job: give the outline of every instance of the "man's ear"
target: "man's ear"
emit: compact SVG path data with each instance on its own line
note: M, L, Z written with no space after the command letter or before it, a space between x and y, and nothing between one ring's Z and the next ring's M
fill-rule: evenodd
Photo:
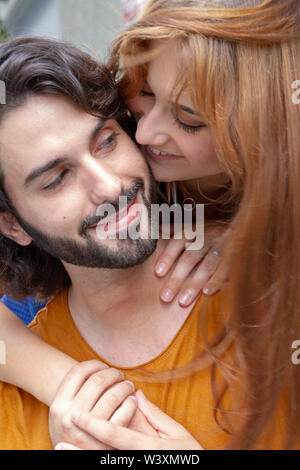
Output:
M0 215L0 232L6 237L12 240L18 244L22 246L28 246L32 242L32 238L28 235L20 225L16 219L14 215L8 212L2 212Z

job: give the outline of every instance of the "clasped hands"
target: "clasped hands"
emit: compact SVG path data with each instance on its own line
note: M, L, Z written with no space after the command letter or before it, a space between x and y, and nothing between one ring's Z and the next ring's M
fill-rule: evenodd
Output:
M126 450L177 449L203 449L200 445L186 429L149 401L140 390L134 392L134 385L125 379L123 372L117 369L109 367L99 361L86 361L75 365L65 377L60 385L50 409L49 418L49 426L52 442L56 450L109 450L113 449Z

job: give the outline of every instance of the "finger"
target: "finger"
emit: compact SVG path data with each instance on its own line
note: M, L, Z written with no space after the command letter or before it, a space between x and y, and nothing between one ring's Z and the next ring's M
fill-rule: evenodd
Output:
M124 375L122 371L114 368L110 368L97 372L90 376L82 386L73 400L72 409L79 409L83 411L90 411L106 390L116 383L120 382L124 380Z
M116 424L120 426L127 427L130 423L137 409L137 402L135 396L131 395L130 396L126 398L119 408L118 408L110 418L110 422Z
M112 448L106 444L100 442L92 436L81 429L74 424L70 418L70 414L63 419L61 424L62 428L62 433L58 439L59 440L61 439L78 447L85 450L91 450L95 449L100 450L111 450ZM53 444L57 443L54 439Z
M187 432L183 426L171 418L158 407L149 401L147 399L141 390L137 390L136 395L139 408L153 427L162 434L175 438L177 437L181 439L184 434L187 434Z
M162 277L166 275L177 259L180 254L185 248L185 241L181 239L176 240L172 238L168 243L165 250L159 258L156 264L155 269L155 273L157 276Z
M146 418L141 411L137 408L136 407L136 411L129 425L130 429L134 430L143 434L154 436L158 437L159 435L153 427L147 420Z
M73 445L78 447L82 450L111 450L114 448L102 442L101 442L83 430L77 427L71 420L69 414L68 418L69 424L69 428L68 435L66 439Z
M133 394L135 390L134 383L127 381L123 381L116 384L111 387L105 392L103 394L94 406L92 410L92 414L97 417L101 419L110 419L116 410L121 406L124 401L128 396Z
M55 450L84 450L80 448L68 443L60 442L55 446Z
M61 420L61 425L62 433L58 439L63 439L68 442L85 450L91 450L95 449L100 450L110 450L113 448L106 444L99 441L89 434L75 425L70 418L70 413Z
M85 381L93 374L98 371L109 368L107 365L99 361L93 360L89 361L78 363L73 367L70 370L66 375L60 384L58 388L56 396L63 402L72 400L82 386Z
M164 288L161 293L161 299L166 302L171 302L178 293L182 286L186 281L189 275L198 264L206 253L206 250L196 250L194 251L185 251L181 256L174 270L168 280ZM201 264L202 266L203 260Z
M207 295L212 295L222 288L228 279L229 277L229 266L224 265L224 266L219 268L215 274L208 281L205 285L203 289L203 292Z
M211 252L208 252L200 265L196 269L188 281L188 286L180 293L178 301L180 305L185 306L189 306L196 298L212 276L216 273L220 262L220 257L215 255Z
M108 421L98 419L90 413L75 412L71 416L71 420L80 428L98 440L118 450L140 450L158 449L160 439L152 436L147 436L136 431L123 427L117 425Z

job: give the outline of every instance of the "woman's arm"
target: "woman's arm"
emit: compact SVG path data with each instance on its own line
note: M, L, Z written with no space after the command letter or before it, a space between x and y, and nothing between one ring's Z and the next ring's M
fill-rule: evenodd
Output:
M0 380L13 384L27 391L46 404L50 406L53 400L59 385L64 377L77 362L62 352L50 346L26 327L22 321L15 316L0 300L0 341L4 343L6 348L6 364L0 363ZM161 299L167 302L174 301L178 292L182 289L178 300L183 307L189 306L197 296L203 287L216 284L210 293L214 292L222 283L226 279L227 273L220 275L217 271L219 260L211 251L212 247L221 251L229 230L212 227L206 230L205 244L202 250L190 251L185 251L186 240L177 240L171 239L165 251L159 259L156 274L163 279L173 266L176 266L163 290L171 291L172 295L166 299L162 295ZM187 297L186 302L181 299ZM164 269L158 269L162 265Z
M17 317L0 301L0 339L5 345L5 364L0 363L0 380L13 384L27 391L49 406L52 402L55 394L60 383L69 370L76 364L75 360L58 350L49 345L27 328L21 320Z
M94 396L86 386L86 371L92 367L99 373L102 369L104 374L110 374L113 369L98 361L90 361L79 363L65 354L49 345L36 335L0 301L0 339L6 346L6 361L4 365L0 360L0 380L13 384L27 391L43 402L51 407L51 435L55 443L55 436L59 436L77 444L74 434L78 437L78 429L75 425L64 427L65 410L69 410L70 404L76 403L77 409L81 409L78 393L83 388L85 393L83 403L83 410L90 410L89 403L92 399L94 415L103 418L103 411L101 407L101 396L100 391L96 392L100 395L96 405L93 401ZM137 427L149 435L156 434L141 413L136 411L131 402L127 400L128 392L120 389L124 402L114 415L115 420L125 426L130 423L132 427ZM85 442L80 435L80 443L86 442L90 446L91 436L85 436ZM82 381L83 387L78 386ZM68 396L68 389L72 390ZM129 388L131 395L133 390Z

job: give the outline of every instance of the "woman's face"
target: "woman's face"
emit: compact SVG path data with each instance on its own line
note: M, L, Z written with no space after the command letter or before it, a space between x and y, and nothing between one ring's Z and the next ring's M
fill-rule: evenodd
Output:
M143 146L145 155L151 167L156 180L165 182L191 180L219 174L223 172L214 150L210 131L193 107L188 92L183 92L179 99L179 107L176 111L175 98L171 98L172 89L180 71L180 64L176 59L176 48L178 44L172 39L158 56L149 62L148 75L142 90L138 95L129 102L129 107L134 114L138 122L136 137L137 142ZM161 41L152 41L151 48L161 46Z

